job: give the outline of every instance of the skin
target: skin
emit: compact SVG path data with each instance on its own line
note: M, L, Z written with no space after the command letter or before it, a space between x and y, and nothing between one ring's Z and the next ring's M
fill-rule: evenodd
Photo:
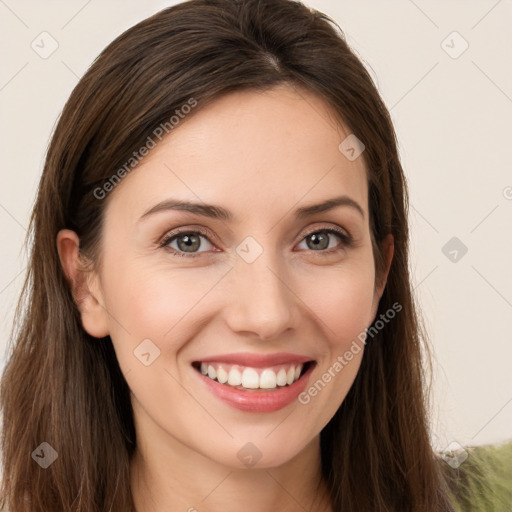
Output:
M207 391L190 363L203 357L232 352L272 353L288 352L306 355L318 362L309 381L310 385L320 378L374 319L387 275L375 286L375 269L370 236L365 163L362 157L350 162L337 147L351 132L336 122L327 104L316 95L284 85L265 92L244 91L230 94L184 119L109 195L104 221L101 259L95 270L81 273L77 234L63 229L56 238L61 261L79 305L84 329L95 337L111 336L122 371L131 390L138 446L131 468L133 494L138 512L235 510L258 511L331 510L320 474L320 432L341 405L359 369L363 349L306 406L296 401L281 410L270 413L243 412L229 406ZM170 197L222 206L234 214L236 221L213 219L186 212L164 210L139 220L148 209ZM195 250L198 257L175 256L157 243L178 226L190 231L202 226L210 233ZM364 217L353 207L343 206L299 220L293 213L297 207L315 204L345 193L362 207ZM314 249L309 232L336 227L350 233L354 242L348 245L331 233L328 249ZM254 238L264 250L253 263L247 263L235 250L248 235ZM161 353L148 367L133 355L137 346L148 337ZM245 467L236 454L248 441L257 447L262 456L255 466ZM385 243L388 268L394 251L390 236ZM176 237L170 245L180 253Z

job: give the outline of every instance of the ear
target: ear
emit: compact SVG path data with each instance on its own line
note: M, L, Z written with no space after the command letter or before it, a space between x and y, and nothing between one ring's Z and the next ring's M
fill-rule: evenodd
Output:
M383 273L377 281L375 288L374 297L372 308L372 320L377 315L378 305L384 291L386 285L389 272L394 253L394 239L392 234L388 234L381 244L381 247L384 254L385 260L385 267Z
M101 338L109 335L108 322L108 313L104 306L99 277L94 270L87 268L92 263L79 250L79 238L73 230L65 229L58 232L56 240L57 248L61 264L75 302L80 312L83 327L87 333L96 338Z

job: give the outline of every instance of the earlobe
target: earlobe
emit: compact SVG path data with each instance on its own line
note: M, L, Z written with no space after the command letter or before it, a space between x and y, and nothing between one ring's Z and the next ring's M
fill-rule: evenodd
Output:
M79 249L79 238L73 230L63 229L57 235L56 243L60 261L74 300L80 312L83 328L92 336L99 338L109 335L108 322L108 313L104 307L98 277L94 271L86 268L84 258Z

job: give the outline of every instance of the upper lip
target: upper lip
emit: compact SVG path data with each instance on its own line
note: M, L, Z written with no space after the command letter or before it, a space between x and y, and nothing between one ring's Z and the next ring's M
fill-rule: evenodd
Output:
M208 357L197 360L196 362L222 362L244 366L258 368L262 368L290 363L298 364L313 361L311 357L297 354L287 353L264 354L244 353L232 353L230 354L225 354Z

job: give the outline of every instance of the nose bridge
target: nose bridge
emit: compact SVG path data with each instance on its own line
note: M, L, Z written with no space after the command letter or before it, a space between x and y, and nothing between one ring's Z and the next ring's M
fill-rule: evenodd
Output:
M253 262L241 256L237 256L231 276L233 293L231 302L232 306L228 319L231 328L235 331L249 331L256 334L263 339L269 339L278 336L284 331L293 326L295 307L293 296L282 270L284 268L272 249L266 247ZM241 243L239 249L245 247Z

